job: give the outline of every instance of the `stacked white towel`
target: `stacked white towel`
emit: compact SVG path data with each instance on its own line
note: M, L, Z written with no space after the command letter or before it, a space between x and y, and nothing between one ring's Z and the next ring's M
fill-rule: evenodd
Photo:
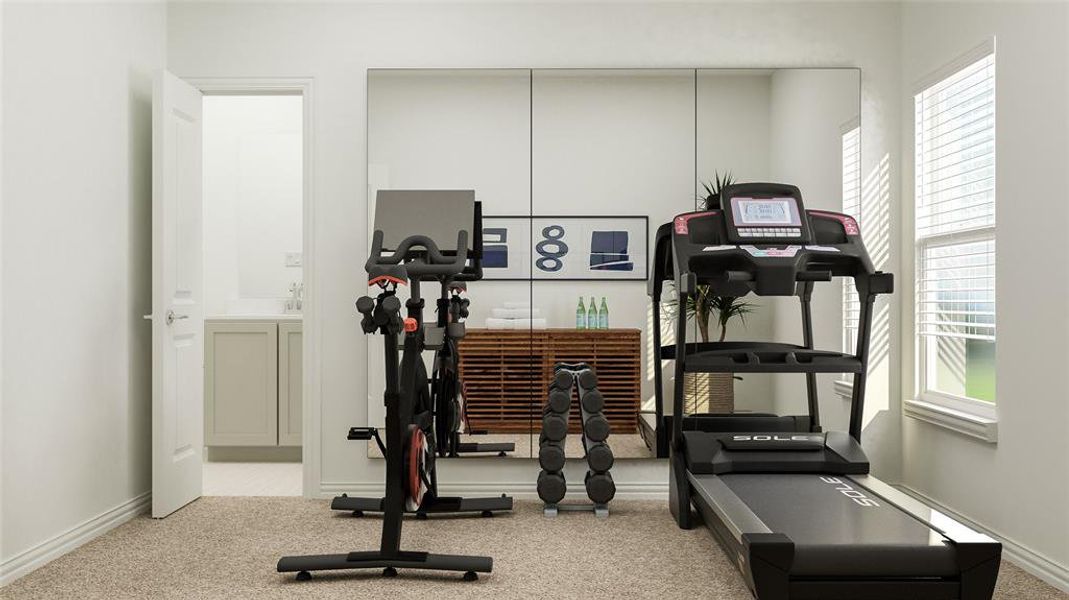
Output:
M547 329L547 319L543 318L540 309L531 307L529 302L511 301L504 303L504 308L491 308L491 316L486 321L486 327L492 329L513 329L517 330L536 329Z
M490 329L508 329L512 330L543 329L547 329L547 320L543 318L522 318L512 319L491 317L486 319L486 327Z
M491 312L493 318L504 319L532 319L541 317L541 309L525 307L526 308L493 308Z

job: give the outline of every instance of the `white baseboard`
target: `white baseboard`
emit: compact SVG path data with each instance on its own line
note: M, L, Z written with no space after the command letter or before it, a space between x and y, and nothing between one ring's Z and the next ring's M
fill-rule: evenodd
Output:
M146 492L85 521L58 535L3 561L0 565L0 588L13 581L141 514L148 511L151 505L151 492Z
M991 530L977 523L926 495L914 489L904 485L896 485L902 491L974 529L986 534L999 541L1003 546L1003 556L1027 572L1043 580L1053 586L1069 594L1069 567L1063 566L1044 556L1005 536Z
M439 490L443 494L467 496L508 494L517 499L530 500L538 500L535 483L531 481L522 482L454 483L440 483ZM668 500L668 482L616 482L617 489L615 499L622 500ZM317 498L331 498L341 493L364 496L381 496L384 492L383 483L354 483L322 482ZM582 482L568 484L568 498L585 498L585 490Z

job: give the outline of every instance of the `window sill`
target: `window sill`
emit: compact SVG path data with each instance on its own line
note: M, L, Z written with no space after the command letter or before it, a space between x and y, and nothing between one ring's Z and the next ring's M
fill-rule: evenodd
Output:
M952 430L959 433L990 443L997 443L998 433L997 420L978 416L921 400L910 399L905 401L903 405L903 413L907 416Z

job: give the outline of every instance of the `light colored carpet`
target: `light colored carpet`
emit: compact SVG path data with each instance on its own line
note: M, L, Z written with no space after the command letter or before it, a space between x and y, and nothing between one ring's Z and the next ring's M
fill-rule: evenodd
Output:
M472 583L459 581L457 576L404 572L396 579L385 580L376 572L317 574L314 580L301 583L274 571L277 559L284 554L329 553L377 547L382 522L376 518L355 519L330 512L325 501L296 498L206 497L162 521L140 517L1 589L4 600L31 598L297 598L305 600L355 598L650 598L714 598L723 600L750 599L742 580L703 527L684 532L676 528L663 502L614 502L612 516L606 520L577 512L546 520L535 502L518 502L515 513L487 519L451 518L405 522L404 548L447 553L487 553L495 558L494 572ZM996 599L1040 599L1069 598L1004 561Z

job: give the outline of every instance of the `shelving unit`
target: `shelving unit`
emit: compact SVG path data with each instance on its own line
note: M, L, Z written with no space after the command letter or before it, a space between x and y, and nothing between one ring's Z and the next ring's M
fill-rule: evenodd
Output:
M641 390L641 331L636 329L579 330L569 329L521 330L469 329L460 346L460 378L464 385L470 431L477 433L535 432L540 426L542 405L556 364L562 362L585 362L594 366L598 376L599 388L606 400L604 412L615 434L637 432ZM578 403L573 403L570 421L574 434L579 432Z

